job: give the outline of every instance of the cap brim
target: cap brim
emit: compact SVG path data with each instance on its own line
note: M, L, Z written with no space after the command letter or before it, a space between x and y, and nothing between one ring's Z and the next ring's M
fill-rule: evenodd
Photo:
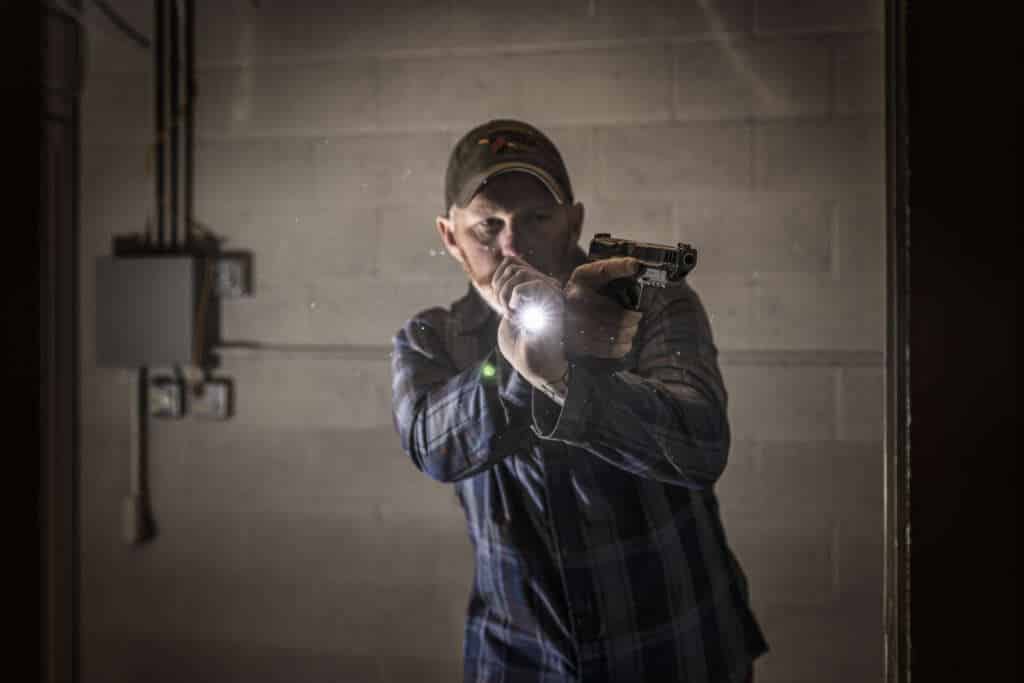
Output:
M528 173L539 179L551 193L559 204L564 204L567 200L558 183L551 174L539 166L519 161L507 161L490 167L470 178L464 185L462 190L455 198L456 206L465 207L480 190L483 185L491 178L504 173L515 172L523 172Z

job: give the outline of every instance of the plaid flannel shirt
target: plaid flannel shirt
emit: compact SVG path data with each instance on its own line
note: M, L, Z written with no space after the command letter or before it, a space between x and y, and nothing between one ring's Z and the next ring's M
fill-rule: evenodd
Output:
M473 289L448 310L433 307L412 318L395 336L392 360L394 421L404 449L417 468L438 481L452 482L465 514L477 564L464 632L464 680L515 682L744 681L767 645L749 605L746 579L727 544L713 487L725 467L729 445L726 397L706 312L692 288L684 286L645 292L645 314L624 369L608 373L574 363L562 408L527 383L497 350L498 317Z

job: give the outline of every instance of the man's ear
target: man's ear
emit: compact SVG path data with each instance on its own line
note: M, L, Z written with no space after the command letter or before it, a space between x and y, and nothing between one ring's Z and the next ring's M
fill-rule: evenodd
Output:
M451 257L464 266L465 266L462 253L458 247L455 238L455 227L454 220L444 216L438 216L436 220L436 227L443 245Z
M568 210L568 227L572 244L577 243L581 234L584 217L584 207L582 203L576 201Z

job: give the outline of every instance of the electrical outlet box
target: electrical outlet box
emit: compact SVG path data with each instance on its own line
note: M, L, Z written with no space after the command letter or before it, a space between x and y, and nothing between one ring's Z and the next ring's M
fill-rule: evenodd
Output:
M168 366L188 364L193 361L193 347L195 336L197 293L197 260L189 255L154 255L150 256L100 256L96 262L96 361L99 366L131 368L146 366Z
M170 377L156 377L150 380L148 391L148 411L150 416L164 418L181 418L185 412L184 389L183 384L180 380Z
M219 298L236 298L248 296L252 294L251 253L242 251L227 251L217 254L215 264L214 291Z
M190 394L190 413L199 419L226 420L232 415L233 386L230 380L222 378L218 378L205 381L196 387Z

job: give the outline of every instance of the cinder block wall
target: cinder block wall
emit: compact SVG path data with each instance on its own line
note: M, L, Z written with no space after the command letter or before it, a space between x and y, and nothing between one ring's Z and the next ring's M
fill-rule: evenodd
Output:
M884 222L882 14L881 0L678 0L292 2L240 1L198 3L199 84L196 197L199 221L255 257L255 296L224 304L223 338L272 345L264 350L223 349L221 372L237 382L237 416L228 423L153 422L149 478L159 537L144 548L129 548L119 541L119 506L127 487L133 374L97 368L94 359L94 258L109 252L111 235L141 230L154 208L148 148L153 139L150 58L87 7L89 43L83 110L81 279L82 403L81 582L83 681L451 681L459 678L462 617L473 568L463 520L449 489L419 474L398 448L389 413L388 344L393 331L414 311L459 297L465 281L433 236L448 148L468 127L494 116L522 117L544 127L562 148L588 218L583 240L600 231L671 243L691 241L702 253L692 280L710 311L730 395L735 448L719 489L730 539L751 580L754 603L773 651L759 662L759 682L880 681L881 652ZM151 34L150 3L121 1L114 6Z

